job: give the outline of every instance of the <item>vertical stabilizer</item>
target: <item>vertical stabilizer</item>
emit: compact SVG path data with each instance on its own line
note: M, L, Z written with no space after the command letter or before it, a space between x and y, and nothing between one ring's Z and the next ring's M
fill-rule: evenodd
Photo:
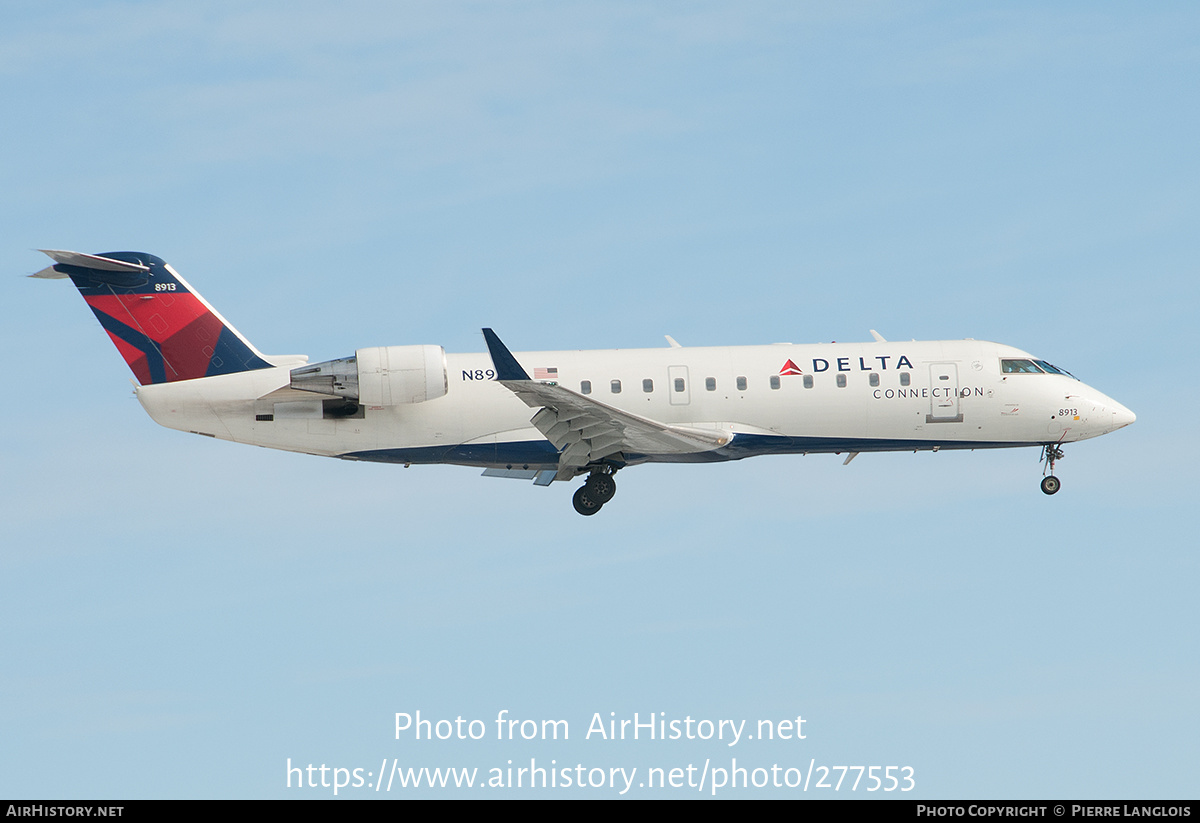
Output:
M32 276L51 279L71 278L137 378L144 385L185 380L272 367L270 363L162 259L142 252L112 252L96 255L56 250L41 250L56 263Z

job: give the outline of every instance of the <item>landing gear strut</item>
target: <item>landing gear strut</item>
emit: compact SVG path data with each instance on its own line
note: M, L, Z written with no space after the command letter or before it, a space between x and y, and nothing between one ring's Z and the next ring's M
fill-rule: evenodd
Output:
M1057 444L1045 444L1043 448L1041 460L1045 463L1044 476L1041 482L1041 490L1047 495L1054 495L1061 487L1061 481L1053 474L1055 462L1065 456L1062 450Z
M616 470L604 469L594 469L584 485L577 490L573 497L573 506L579 514L587 516L594 514L616 494L616 487L614 475Z

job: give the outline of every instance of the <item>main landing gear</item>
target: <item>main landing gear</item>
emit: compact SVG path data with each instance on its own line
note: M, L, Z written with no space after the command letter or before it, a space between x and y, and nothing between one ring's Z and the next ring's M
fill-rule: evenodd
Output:
M572 502L575 509L581 515L589 516L594 514L615 495L616 487L614 475L616 471L607 469L597 469L592 471L584 485L575 492Z
M1061 487L1061 481L1053 475L1055 461L1064 458L1063 450L1056 444L1047 444L1043 446L1041 461L1045 463L1044 476L1040 484L1042 492L1049 496L1058 492Z

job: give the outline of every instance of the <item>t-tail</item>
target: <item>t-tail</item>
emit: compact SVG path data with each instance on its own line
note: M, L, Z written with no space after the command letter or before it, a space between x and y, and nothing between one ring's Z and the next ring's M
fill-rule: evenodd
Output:
M31 276L49 279L71 279L141 384L158 384L267 368L273 365L162 259L143 252L110 252L99 255L57 250L41 250L55 261L53 265Z

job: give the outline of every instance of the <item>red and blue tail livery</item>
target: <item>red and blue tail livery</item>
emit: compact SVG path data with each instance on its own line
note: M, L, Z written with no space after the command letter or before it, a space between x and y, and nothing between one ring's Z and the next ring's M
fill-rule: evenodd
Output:
M71 278L141 384L165 383L272 367L270 363L166 263L157 256L140 252L110 252L98 255L56 250L43 250L56 264L33 275L42 278Z

